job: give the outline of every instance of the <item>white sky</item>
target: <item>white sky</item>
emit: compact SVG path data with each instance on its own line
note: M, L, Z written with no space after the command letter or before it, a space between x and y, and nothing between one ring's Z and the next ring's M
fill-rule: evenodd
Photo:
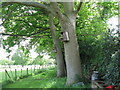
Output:
M119 28L115 26L118 25L118 17L116 16L117 17L113 17L108 20L108 24L111 29L113 28L117 29ZM111 27L111 25L112 25L112 26Z
M31 51L30 49L31 56L32 58L36 58L38 55L34 50L33 48Z
M0 61L2 59L6 59L6 58L8 54L4 49L0 48Z
M117 28L116 25L118 25L118 17L113 17L109 19L108 22L107 22L110 28ZM9 55L4 49L3 50L1 46L0 49L0 60L3 59L8 59L6 57ZM31 55L31 57L34 58L38 55L36 52L35 53L33 48L31 51L30 49ZM11 51L10 55L13 55L15 51L18 47L16 46L12 48L12 53ZM50 58L49 57L47 54L43 57L46 59ZM0 28L0 33L2 30L0 26ZM27 44L25 43L21 42L24 44ZM113 26L110 25L111 23L112 25Z

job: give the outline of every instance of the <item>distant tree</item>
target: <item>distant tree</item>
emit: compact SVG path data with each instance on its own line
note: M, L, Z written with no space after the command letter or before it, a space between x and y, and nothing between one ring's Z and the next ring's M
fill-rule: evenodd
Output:
M0 60L0 65L13 65L14 61L3 59Z
M14 60L14 65L26 65L29 59L29 57L23 53L23 51L18 49L17 51L16 49L16 51L13 55L11 59L12 59L13 62Z
M35 65L42 65L46 63L46 62L43 58L42 56L38 56L33 60L32 64Z

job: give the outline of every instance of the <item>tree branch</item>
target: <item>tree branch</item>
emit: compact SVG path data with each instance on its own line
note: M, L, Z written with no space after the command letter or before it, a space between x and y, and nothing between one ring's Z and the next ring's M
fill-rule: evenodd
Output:
M51 6L52 10L53 8L54 14L54 15L58 17L60 19L64 18L63 17L63 14L61 12L59 7L58 6L57 2L50 2Z
M24 36L29 37L27 35L23 35L17 34L10 34L4 33L0 33L0 35L7 36L16 36L16 37L20 36Z
M2 2L2 4L0 4L0 7L4 7L12 4L12 2Z
M35 35L47 30L50 29L49 26L48 28L44 28L44 29L38 31L38 32L32 34L30 35Z
M81 0L78 6L76 13L78 13L80 10L82 6L83 2L83 0Z
M19 37L30 37L31 38L36 37L40 38L38 37L48 36L50 35L44 35L38 36L34 36L30 35L32 36L27 35L17 34L12 34L0 33L0 35L6 36L10 36Z
M1 33L0 34L1 35L6 36L4 35L9 36L14 36L18 37L19 36L32 37L36 37L38 36L34 36L34 35L42 33L42 32L47 30L51 28L48 27L46 28L42 28L42 30L40 30L34 33L28 35L24 34L13 34Z
M35 7L44 9L45 10L48 12L52 12L51 9L47 3L47 5L38 3L39 2L21 2L18 0L11 0L11 2L4 2L2 3L2 7L4 7L8 5L15 4L15 3L23 5Z

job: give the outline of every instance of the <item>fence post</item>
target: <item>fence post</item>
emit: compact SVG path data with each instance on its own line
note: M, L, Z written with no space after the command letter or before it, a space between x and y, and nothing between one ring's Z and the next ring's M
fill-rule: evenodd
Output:
M32 73L32 66L31 68L31 75Z
M6 70L5 68L5 79L7 82L7 77Z
M15 68L15 79L17 79L17 70Z
M28 67L27 69L27 76L28 74Z
M6 75L9 75L8 76L11 80L12 81L14 81L10 76L6 69L5 70ZM7 77L7 76L6 76L6 77Z
M21 69L21 77L22 75L22 67Z
M34 67L34 73L35 71L35 65Z

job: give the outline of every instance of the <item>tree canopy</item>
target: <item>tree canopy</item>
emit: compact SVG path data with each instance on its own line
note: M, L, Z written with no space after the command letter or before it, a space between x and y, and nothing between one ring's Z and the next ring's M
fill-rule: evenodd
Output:
M119 75L115 76L110 74L109 73L110 72L108 68L106 70L105 65L109 63L107 62L111 62L111 64L107 66L112 68L111 65L119 69L118 64L116 66L115 62L119 59L113 59L111 55L115 54L115 57L120 58L114 53L118 53L119 43L118 32L117 35L112 35L112 30L110 30L107 24L107 20L112 17L116 15L118 15L118 6L117 2L63 2L19 2L15 0L17 2L3 2L2 5L3 6L2 11L2 25L5 29L4 32L0 33L4 36L8 36L7 39L3 39L3 45L6 50L10 52L9 48L15 46L13 45L18 45L22 48L25 53L29 53L29 49L35 48L37 53L42 53L46 52L53 58L55 58L55 53L52 51L55 46L55 40L59 40L57 42L61 46L57 46L57 48L61 48L61 51L65 60L67 71L67 77L68 77L67 81L68 85L76 82L76 75L74 75L79 73L82 77L81 72L84 74L84 71L89 72L91 67L96 66L96 70L98 70L104 73L108 71L108 73L105 77L105 79L109 81L108 78L111 78L108 76L113 76L115 81L116 76L118 80ZM61 33L63 34L68 31L68 41L60 41ZM30 41L29 42L29 43L24 46L21 42L26 40ZM55 35L54 35L50 28L55 29ZM50 19L54 25L52 28L52 24L49 23ZM79 71L81 70L81 65L82 65L83 71ZM111 80L112 81L109 83L117 83ZM80 69L76 70L76 68L80 68ZM56 52L56 58L57 56L58 52L57 54ZM72 68L71 70L70 72L70 67ZM79 49L77 46L78 43ZM74 65L71 64L74 63ZM49 16L52 15L51 17ZM55 36L57 37L52 37ZM79 57L80 54L80 59ZM73 67L70 66L72 65ZM114 70L116 69L111 69Z

